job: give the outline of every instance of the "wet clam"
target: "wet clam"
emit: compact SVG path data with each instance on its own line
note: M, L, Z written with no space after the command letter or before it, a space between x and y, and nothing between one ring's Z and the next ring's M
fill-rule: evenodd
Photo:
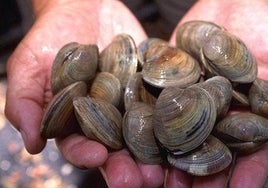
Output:
M268 116L268 82L264 80L257 78L253 83L249 91L249 100L251 108L251 110L255 113L263 116L267 118Z
M56 94L53 98L49 103L44 112L44 115L42 119L41 126L41 136L44 138L54 138L60 136L65 132L68 131L68 123L67 123L70 119L73 113L73 107L72 103L74 97L82 96L86 96L87 90L87 86L84 82L80 81L72 84L66 87Z
M200 77L201 73L201 69L197 61L185 52L177 48L169 46L163 45L155 45L151 48L147 50L153 51L154 53L147 52L145 58L146 60L143 65L142 73L144 81L156 87L163 88L167 87L172 86L186 87L197 82ZM148 54L151 54L150 58Z
M224 30L213 31L213 33L201 48L201 57L202 63L208 72L207 74L218 75L224 76L228 79L233 82L244 83L248 83L252 82L256 79L257 75L257 65L256 61L254 57L243 42L240 39Z
M133 75L130 78L125 89L124 96L124 103L126 112L131 106L133 102L144 102L148 104L154 105L157 99L156 95L157 96L160 92L161 91L154 91L158 89L155 89L157 88L149 90L144 84L143 79L142 81L142 76L141 72L138 72Z
M231 103L233 90L232 89L232 85L230 81L224 77L220 76L215 76L211 78L210 78L203 82L198 84L193 85L201 87L207 91L208 91L214 100L216 106L217 112L217 117L222 117L226 115L229 109Z
M141 64L141 68L142 66L143 68L144 62L148 61L152 61L153 58L158 58L158 55L161 55L158 50L155 46L168 46L168 42L164 40L157 38L149 38L146 40L142 41L138 47L137 51L139 63ZM157 51L154 51L155 50Z
M83 81L88 82L93 78L94 78L95 74L98 64L98 56L99 54L97 45L84 45L74 42L67 44L61 48L57 54L53 63L51 77L51 89L53 94L56 94L60 90L64 88L68 85L75 82L79 81Z
M200 147L188 154L180 156L176 156L168 155L167 159L171 165L176 167L189 173L193 175L200 176L204 176L214 174L221 171L230 165L230 164L232 160L232 155L229 149L219 140L215 137L211 135L202 143Z
M201 48L208 39L213 32L217 30L222 30L224 29L214 23L206 21L196 20L193 21L189 21L177 27L176 32L176 45L177 47L182 49L190 54L197 59L200 59L200 50Z
M135 102L131 107L125 114L123 120L123 133L124 139L128 147L133 154L141 161L147 164L158 164L162 162L162 158L154 136L153 129L152 121L153 107L145 103L139 102Z
M113 74L106 72L102 72L98 73L92 82L91 86L90 87L89 96L93 97L94 98L98 98L106 101L109 102L115 106L119 106L123 92L119 79L114 76Z
M248 112L241 112L233 114L227 116L218 123L215 126L213 131L215 135L219 138L230 148L238 152L247 153L252 152L256 150L265 143L268 139L268 119L262 117L258 115Z
M78 97L73 100L75 114L83 132L88 138L96 140L113 149L122 149L122 137L121 133L122 129L122 117L120 113L117 108L112 105L113 104L107 102L100 99L96 99L89 97Z
M207 91L199 87L190 87L185 89L181 89L177 87L166 87L161 93L157 100L153 116L153 120L154 132L157 140L160 142L161 146L169 152L176 155L185 153L190 151L196 148L201 145L211 132L215 122L216 118L216 107L213 99Z
M133 75L137 70L138 62L136 45L133 39L130 35L126 34L121 34L116 36L113 40L100 54L100 56L99 67L102 72L109 72L115 75L120 81L123 88L126 86L129 76Z

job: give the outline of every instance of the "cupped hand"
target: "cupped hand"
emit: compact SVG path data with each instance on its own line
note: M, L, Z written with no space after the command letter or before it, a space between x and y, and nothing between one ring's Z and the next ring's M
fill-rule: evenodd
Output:
M267 31L268 23L268 2L263 0L255 1L246 0L242 1L237 0L229 1L199 0L186 14L179 24L191 20L205 20L214 22L226 28L231 33L242 39L257 59L258 65L258 77L268 81L268 35ZM255 153L242 157L238 157L230 182L230 187L238 188L239 187L262 187L268 175L268 162L267 158L268 154L268 142L263 148ZM206 177L191 177L178 170L172 169L169 173L167 179L167 187L224 187L226 184L228 172L222 172L218 174ZM175 31L170 41L174 45L175 43Z
M38 7L36 21L25 37L20 43L8 61L7 69L8 79L8 84L6 106L5 112L7 117L16 129L21 133L26 149L33 154L41 152L47 141L40 137L40 124L46 104L51 100L50 79L52 63L58 50L66 43L74 41L85 44L88 43L97 44L100 51L109 43L115 35L123 32L131 35L138 44L147 37L145 33L138 22L130 12L120 1L101 0L85 1L81 0L77 1L67 0L60 1L54 0L46 1ZM110 154L104 146L94 141L92 141L79 134L74 134L62 139L57 139L57 144L60 151L69 162L81 168L89 168L102 166L106 179L111 187L127 187L123 185L137 187L148 184L154 185L155 182L163 181L163 174L161 168L158 166L147 167L134 161L130 156L127 151L124 150Z

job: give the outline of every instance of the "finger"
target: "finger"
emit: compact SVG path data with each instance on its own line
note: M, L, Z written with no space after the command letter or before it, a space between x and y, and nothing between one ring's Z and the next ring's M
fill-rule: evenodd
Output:
M109 188L138 188L142 187L143 178L139 169L135 162L126 150L120 150L122 151L115 152L111 154L105 164L101 169L101 171L106 182Z
M202 188L213 187L222 188L226 187L227 175L225 171L222 171L222 172L215 174L207 176L201 177L196 177L194 178L193 187L196 188Z
M67 137L63 138L58 138L56 139L56 143L60 151L66 159L68 161L72 164L79 168L92 168L101 166L106 160L108 157L108 152L106 148L101 144L95 141L90 140L84 136L82 135L76 134L72 134Z
M166 188L180 187L181 188L187 188L192 186L192 180L190 176L186 173L178 169L172 168L166 170L165 185Z
M15 128L19 130L22 136L25 146L29 153L35 154L40 152L44 147L46 143L46 140L42 139L40 135L40 124L42 117L43 111L42 109L44 97L44 85L45 79L43 76L44 74L41 66L38 67L36 62L32 55L28 53L24 53L24 55L21 59L17 59L21 53L23 48L20 46L9 60L7 68L8 78L7 93L6 100L5 113L7 117Z
M137 161L137 164L141 172L143 179L143 183L142 187L144 188L148 188L159 187L163 184L164 180L164 172L161 166L162 165L151 165L145 164L140 161Z
M246 156L240 157L237 159L237 163L233 172L233 175L230 182L230 187L238 188L247 187L263 187L264 184L268 175L268 162L267 158L268 154L268 143L266 143L266 144L263 148L256 152L252 154Z

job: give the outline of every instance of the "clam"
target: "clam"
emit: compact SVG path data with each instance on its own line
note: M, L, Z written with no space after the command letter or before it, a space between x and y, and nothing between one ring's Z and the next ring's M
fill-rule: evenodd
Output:
M138 159L144 163L149 164L158 164L162 162L162 158L154 136L153 129L152 121L153 107L145 103L139 102L135 102L128 111L127 110L124 116L122 128L123 132L123 136L126 143L129 149Z
M251 108L252 112L258 114L267 118L268 116L268 82L264 80L257 78L253 83L249 91L249 101Z
M157 90L155 87L155 89L147 88L150 86L145 85L142 79L142 77L141 72L138 72L133 75L130 78L125 89L124 96L124 100L125 110L127 110L131 107L132 103L137 102L144 102L149 104L154 105L157 99L157 95L159 95L159 91L155 91Z
M51 77L51 89L53 94L56 94L60 90L73 83L79 81L89 82L95 75L96 70L98 65L98 56L99 54L97 45L92 44L84 45L74 42L67 44L61 48L57 54L53 63Z
M240 39L224 30L219 30L213 32L213 33L202 47L201 50L201 59L204 66L208 72L208 74L216 75L220 75L225 77L233 82L244 83L248 83L252 82L256 79L257 75L257 65L256 61L254 57L244 43Z
M211 22L198 20L194 20L196 21L189 21L177 27L176 32L176 46L181 49L182 49L187 52L195 58L199 60L200 58L200 50L203 45L208 39L213 32L219 30L223 30L223 28Z
M95 140L113 149L122 149L122 117L120 113L116 107L110 103L102 100L89 97L78 97L73 100L74 109L76 117L83 132L88 138Z
M41 122L41 136L44 138L53 138L58 137L64 134L64 132L68 131L68 129L71 129L68 124L73 113L73 107L72 103L74 97L82 96L86 96L87 90L87 86L84 82L80 81L72 84L63 89L57 93L49 103L46 108Z
M215 76L211 78L210 78L203 82L198 84L193 85L196 86L198 86L203 88L204 89L209 92L215 103L217 111L217 117L222 117L226 115L229 109L231 102L232 98L232 94L233 90L232 89L232 85L230 81L224 77L220 76Z
M123 92L119 79L112 74L108 72L101 72L97 74L92 83L90 87L89 96L93 97L94 98L98 98L106 101L114 105L115 106L119 106L119 105L121 102L121 100Z
M152 53L147 52L146 59L143 66L142 73L144 81L156 87L163 88L171 86L178 86L183 88L193 84L197 82L200 77L201 69L198 62L187 53L177 48L169 46L163 45L157 45L147 49L154 52ZM147 55L150 54L151 56Z
M139 63L141 64L141 68L142 66L143 68L144 62L153 60L150 58L157 58L158 54L160 55L162 54L157 51L154 51L154 49L156 50L158 49L154 47L157 46L168 46L168 42L162 39L158 38L149 38L143 41L142 41L138 47L137 51Z
M204 176L214 174L223 170L229 166L231 164L232 160L232 155L230 151L220 140L215 137L211 135L202 143L202 145L195 150L188 154L182 155L183 156L178 156L168 155L167 159L169 163L173 166L177 168L185 171L193 175L198 176Z
M256 150L265 143L268 139L268 120L258 115L248 112L240 112L228 115L218 123L214 127L213 133L220 139L230 148L238 152L247 153L252 152Z
M137 70L138 61L136 45L133 39L130 35L126 34L121 34L116 36L113 40L100 54L100 56L99 67L102 72L109 72L115 75L120 81L123 88L126 86L129 76L133 75Z
M208 92L200 87L190 87L185 89L181 89L178 87L166 87L161 93L156 103L155 108L153 115L153 121L154 131L156 138L164 149L171 153L178 155L188 152L196 148L201 145L211 132L215 122L216 118L216 108L215 103L213 99Z

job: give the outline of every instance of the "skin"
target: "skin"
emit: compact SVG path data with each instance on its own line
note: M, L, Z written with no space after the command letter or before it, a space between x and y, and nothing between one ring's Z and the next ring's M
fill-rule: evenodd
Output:
M130 34L138 44L147 37L137 20L119 1L101 0L86 1L82 0L33 0L33 5L36 17L35 23L16 49L8 61L7 67L8 79L8 86L5 112L7 117L15 128L21 133L25 146L29 153L34 154L41 152L47 142L40 137L39 130L44 107L51 100L50 81L50 73L53 60L58 50L68 42L75 41L83 43L93 43L99 46L100 51L110 42L115 35L124 32ZM109 153L104 146L77 133L55 140L60 151L67 160L74 165L81 168L88 168L99 167L107 183L111 187L143 187L159 187L164 181L165 187L222 187L226 182L228 173L224 172L208 177L192 177L181 171L156 165L146 165L132 158L127 150L123 150ZM227 1L200 0L192 7L179 24L189 20L200 19L214 21L242 39L256 57L259 67L258 77L268 80L268 38L264 36L268 22L267 10L268 2L263 0L255 1L247 0L241 1L237 0ZM268 145L266 144L262 149L255 153L247 156L239 157L230 181L231 187L262 187L268 173ZM174 45L174 33L170 43Z

